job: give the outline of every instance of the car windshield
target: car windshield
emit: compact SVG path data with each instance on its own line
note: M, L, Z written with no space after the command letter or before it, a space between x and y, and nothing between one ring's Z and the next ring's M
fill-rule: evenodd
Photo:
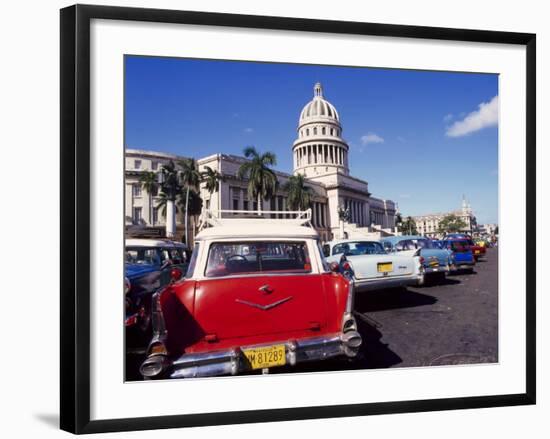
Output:
M158 253L157 249L153 248L137 247L127 247L126 250L125 259L126 263L142 265L160 265L160 257Z
M232 242L214 243L210 246L205 274L208 277L218 277L236 274L275 273L311 273L311 265L306 242L264 242L252 241L250 242Z
M367 241L357 241L355 242L347 242L338 244L333 247L332 255L333 255L342 253L347 256L367 255L376 254L386 254L382 246L379 242Z

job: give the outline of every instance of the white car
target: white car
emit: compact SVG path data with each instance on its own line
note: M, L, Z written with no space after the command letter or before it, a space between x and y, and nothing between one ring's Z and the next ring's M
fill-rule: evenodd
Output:
M378 290L390 288L402 287L421 284L423 279L420 257L416 255L407 255L396 253L387 254L380 242L371 240L348 239L331 241L323 246L323 253L328 263L339 263L343 271L348 271L354 279L356 291Z

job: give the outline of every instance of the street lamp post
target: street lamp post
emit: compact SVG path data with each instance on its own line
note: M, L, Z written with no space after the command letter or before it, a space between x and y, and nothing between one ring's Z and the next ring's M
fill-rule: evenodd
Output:
M177 189L177 181L174 181L174 178L166 178L164 169L157 174L158 182L167 197L166 206L166 220L165 233L168 238L174 238L175 234L175 201Z

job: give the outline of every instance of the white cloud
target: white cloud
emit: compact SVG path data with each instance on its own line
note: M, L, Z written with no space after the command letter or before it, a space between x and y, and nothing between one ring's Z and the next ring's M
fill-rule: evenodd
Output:
M246 133L251 133L255 130L252 128L245 128L244 131Z
M449 137L459 137L467 135L487 127L498 125L498 96L494 96L489 102L482 102L479 106L478 110L472 112L466 115L463 120L457 121L447 128L446 135Z
M364 145L376 143L383 143L384 139L378 135L372 132L369 132L361 137L361 143Z

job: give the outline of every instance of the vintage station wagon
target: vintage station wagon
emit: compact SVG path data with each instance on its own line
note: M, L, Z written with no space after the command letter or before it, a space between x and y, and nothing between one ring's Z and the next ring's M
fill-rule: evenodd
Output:
M331 272L321 254L317 231L305 225L310 221L311 212L287 212L297 218L289 219L268 218L274 212L266 212L254 218L237 218L244 212L220 211L203 213L204 228L197 236L186 278L175 281L155 294L153 302L153 338L149 346L147 356L140 369L144 378L181 378L236 374L257 369L267 372L269 368L334 357L355 357L362 341L352 314L354 289L352 281L339 273Z

